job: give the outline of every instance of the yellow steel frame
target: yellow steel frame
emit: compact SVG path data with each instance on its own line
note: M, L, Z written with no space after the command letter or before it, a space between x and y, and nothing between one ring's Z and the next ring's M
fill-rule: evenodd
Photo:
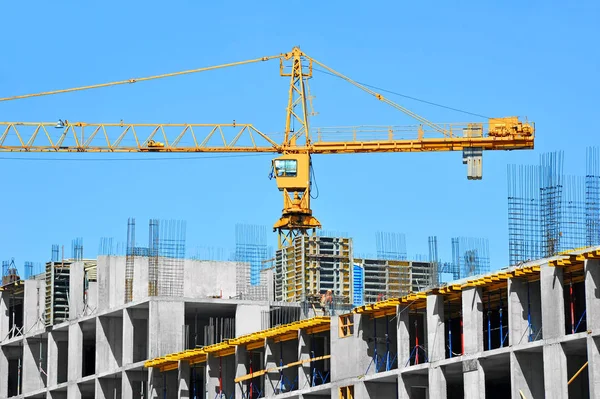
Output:
M530 149L534 147L534 125L514 117L489 119L486 126L482 123L444 124L433 123L307 55L295 46L290 52L248 60L164 74L72 88L0 98L0 102L115 86L195 73L276 59L280 59L280 76L290 77L285 128L282 140L276 140L261 132L249 124L171 124L158 124L61 122L59 134L54 133L54 123L0 122L0 152L167 152L276 153L285 155L294 154L307 154L309 161L312 154L337 154L360 153L458 151L470 148L485 150L507 150ZM312 137L307 104L308 82L313 73L313 63L416 120L420 123L412 127L382 126L317 129L316 138ZM279 248L289 245L295 236L307 234L322 226L312 214L310 203L310 179L298 187L283 190L284 206L281 218L272 228L279 233ZM303 174L310 175L310 161L303 164ZM230 140L224 129L234 129ZM414 137L402 137L407 133L412 133ZM141 130L148 130L147 134L141 134ZM23 132L31 129L29 135Z

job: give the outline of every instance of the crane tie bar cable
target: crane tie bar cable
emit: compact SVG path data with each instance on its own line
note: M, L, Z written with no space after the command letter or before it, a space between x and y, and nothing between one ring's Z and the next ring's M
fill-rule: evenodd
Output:
M21 95L0 98L0 102L36 97L79 91L122 85L170 77L191 74L229 67L242 65L265 61L281 57L284 55L277 55L275 56L269 56L248 60L194 69L169 73L144 77L91 85L65 89Z

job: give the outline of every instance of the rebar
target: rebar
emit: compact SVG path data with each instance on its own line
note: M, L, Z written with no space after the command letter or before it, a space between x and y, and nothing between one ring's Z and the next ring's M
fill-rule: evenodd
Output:
M511 264L551 256L563 251L587 246L600 245L600 147L588 147L586 151L586 176L563 176L563 151L541 154L539 165L509 165L508 170L509 259Z
M432 282L435 286L439 284L439 270L440 264L438 254L438 245L436 236L430 236L428 239L428 245L429 253L428 260L431 265L432 269Z
M148 255L148 296L157 296L158 294L159 254L159 221L155 219L151 219L149 222L149 240L147 257Z
M215 344L230 339L235 338L235 318L217 317L209 317L208 325L204 326L204 345L206 346Z
M405 235L401 233L377 232L376 237L377 259L384 260L407 260L406 242Z
M451 240L454 264L453 269L458 272L460 278L482 274L490 271L489 244L489 240L482 238L456 237Z
M236 224L235 229L236 244L235 257L235 262L240 262L249 263L250 271L250 285L260 285L260 272L262 268L262 261L268 259L267 250L267 230L266 226L240 224Z
M544 242L543 257L548 257L554 255L560 251L561 231L562 196L563 192L563 151L542 154L540 158L540 197L541 205L542 235Z
M172 296L179 297L183 296L184 270L184 266L186 238L186 222L181 220L161 220L159 231L159 243L158 247L159 251L158 284L158 294L162 296Z
M34 266L33 262L29 261L25 261L24 266L24 275L25 279L27 279L31 278L34 274Z
M508 214L509 236L509 261L511 265L531 259L537 259L541 257L541 247L542 237L539 194L540 190L539 167L531 165L509 165L507 175L508 179Z
M585 208L586 230L586 246L600 245L600 147L590 147L586 149L586 166L585 189Z
M125 303L129 302L133 300L133 288L134 266L135 250L134 252L135 242L135 218L128 218L127 235L126 263L125 272Z
M585 245L586 239L585 192L584 184L585 180L582 176L565 176L564 181L563 194L561 206L561 212L559 252L581 247Z
M79 237L72 240L71 251L71 258L76 261L84 259L83 258L83 238Z
M53 262L58 262L60 259L59 250L59 246L58 244L54 244L52 245L51 260Z
M98 251L98 255L111 256L122 256L126 254L126 244L122 242L115 242L114 237L101 237L99 246Z

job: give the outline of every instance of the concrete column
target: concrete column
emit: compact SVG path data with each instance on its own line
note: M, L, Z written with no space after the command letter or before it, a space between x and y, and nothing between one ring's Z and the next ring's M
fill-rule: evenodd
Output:
M42 282L35 280L25 280L24 290L23 321L24 331L32 332L44 328L44 326L40 319L41 314L44 312L44 303L40 304L40 296L46 294L40 286Z
M542 265L540 270L541 298L543 338L558 338L565 335L565 322L564 303L563 280L563 270L558 267L551 267L547 263Z
M74 323L69 325L68 352L68 381L73 382L82 377L83 340L83 333L79 323ZM79 389L77 389L78 393Z
M509 344L513 346L528 342L530 333L536 336L542 324L541 318L540 297L540 286L539 282L533 282L528 284L526 280L518 278L510 278L508 284L508 293L509 297L508 304L508 320ZM529 317L531 320L531 333L529 329Z
M123 345L122 344L123 333L122 328L122 319L118 317L98 317L96 321L96 355L95 360L96 370L100 370L104 371L115 370L121 366Z
M78 384L71 384L67 386L67 399L81 399L82 397ZM98 383L99 382L95 383L98 384ZM98 398L98 396L95 397Z
M443 369L440 367L431 367L428 369L429 379L429 398L442 399L447 399L447 387L446 378Z
M185 311L184 301L161 301L149 300L149 358L154 358L181 351L184 349L183 340L183 331Z
M190 380L190 364L186 361L178 361L178 382L179 380L178 389L178 398L183 399L190 399L190 388L189 384Z
M207 394L206 397L214 399L219 392L220 388L219 379L219 359L208 354L206 362L206 378L205 376L206 384L206 390Z
M593 337L587 336L587 352L588 364L587 371L588 373L590 398L596 398L600 397L600 337Z
M426 322L427 326L427 349L429 362L433 362L445 359L445 332L444 309L444 297L440 295L427 295L427 318Z
M463 288L462 295L462 308L463 328L464 348L465 354L472 354L483 351L483 308L481 292L481 288L477 287Z
M275 343L271 340L267 340L265 347L265 369L269 369L274 368L279 366L279 355L280 357L279 345ZM276 395L276 389L278 389L279 376L279 372L265 373L265 397L268 397Z
M408 361L410 356L410 342L409 333L410 329L409 320L409 311L408 307L399 306L397 310L397 353L398 351L397 359L398 369L401 370L404 368Z
M42 378L42 374L39 370L39 363L41 339L39 338L24 339L23 354L22 377L23 381L22 385L23 389L22 393L26 393L46 387Z
M462 365L463 371L464 395L464 399L483 399L486 397L485 382L485 373L483 368L477 359L463 361Z
M133 399L133 392L134 390L132 382L131 375L125 371L121 373L121 399Z
M8 334L9 330L8 304L8 299L9 295L7 291L0 291L0 342L6 338Z
M310 336L303 330L299 330L298 347L298 357L299 361L307 360L311 358L310 347ZM311 384L311 375L310 362L301 363L298 367L298 390L309 388Z
M49 332L48 335L47 367L47 386L50 387L57 385L58 381L58 343L56 340L57 334L54 332Z
M398 384L398 399L410 399L416 397L426 397L426 394L424 394L428 389L429 385L427 375L423 375L421 374L417 375L413 374L403 373L399 375ZM416 396L417 392L422 393L422 396ZM432 398L432 396L428 396Z
M161 374L159 370L155 368L150 368L148 371L148 399L157 399L163 397L162 392L162 382L163 382Z
M511 385L511 399L522 399L521 392L529 399L543 399L545 396L543 364L543 357L541 353L537 352L529 352L519 351L510 353Z
M8 383L9 367L9 363L6 348L0 346L0 398L4 398L8 397Z
M560 343L544 345L543 350L544 384L547 399L560 398L568 398L568 389L567 360L566 355ZM546 328L546 323L544 323L544 328ZM564 324L562 326L564 330Z
M70 265L69 270L69 317L71 320L75 320L83 314L84 308L84 262L75 262Z
M586 306L586 319L587 329L592 331L594 333L600 331L600 260L587 260L585 263L585 284Z
M247 366L248 362L248 354L245 346L237 346L235 353L235 378L237 378L248 374L248 370ZM247 385L244 383L235 383L235 397L240 398L244 397L244 393Z
M132 310L128 309L123 309L122 342L122 364L125 365L132 364L134 361L134 326L132 314Z

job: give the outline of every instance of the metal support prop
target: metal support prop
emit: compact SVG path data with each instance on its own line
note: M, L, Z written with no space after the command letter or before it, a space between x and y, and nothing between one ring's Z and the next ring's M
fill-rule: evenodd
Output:
M196 369L195 365L193 365L191 371L191 381L192 395L192 399L196 399L196 377L195 372L196 374Z
M570 281L569 285L570 299L570 303L571 323L571 333L574 334L575 332L575 325L574 306L573 285L572 277L572 273L570 271L569 275Z
M216 397L222 398L223 394L222 373L222 357L219 357L219 392Z
M373 317L374 329L374 354L373 358L375 362L375 372L377 372L378 357L377 346L377 336L376 319L377 318Z
M386 371L388 371L391 369L390 354L390 350L389 329L389 316L386 315Z
M249 399L252 399L253 397L253 386L252 379L248 380ZM249 358L249 371L251 375L253 372L252 357L252 353L251 350L248 354Z
M448 333L449 351L449 358L452 358L453 355L452 350L452 331L451 318L449 318L448 321Z
M500 331L500 347L503 347L504 342L503 327L503 309L502 294L500 291L500 302L499 315L500 327L499 325Z
M419 321L415 320L415 364L419 365L419 354L418 350L419 346L418 335L418 322Z
M18 362L18 370L17 389L17 395L20 395L21 391L21 366L22 368L21 361L21 357L19 357ZM23 351L22 352L23 354Z
M487 311L488 323L488 350L490 350L492 349L491 340L492 335L491 334L491 307L490 298L490 294L488 291L488 307Z
M528 311L528 330L529 328L528 340L530 343L533 339L533 327L531 321L531 309L530 294L530 290L529 281L527 281L527 299L528 305L527 303L528 308L527 313Z
M588 361L586 361L586 363L569 379L568 384L569 386L579 375L588 365Z
M460 312L460 325L461 343L461 355L464 355L465 351L464 350L464 336L463 321L462 312Z

